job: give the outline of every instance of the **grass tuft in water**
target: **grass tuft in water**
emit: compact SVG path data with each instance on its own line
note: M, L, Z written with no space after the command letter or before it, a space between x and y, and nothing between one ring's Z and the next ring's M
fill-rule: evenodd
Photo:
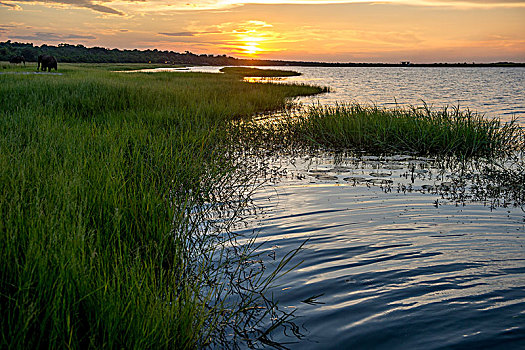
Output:
M265 140L267 145L292 145L296 147L322 148L336 151L351 150L375 154L392 154L401 153L419 155L470 157L476 156L489 157L512 153L523 146L522 131L516 122L503 123L497 119L487 119L468 110L463 111L458 108L444 108L440 110L432 110L426 105L421 108L404 108L386 109L373 106L365 106L356 103L331 106L308 106L299 111L291 111L286 115L266 123L254 123L246 128L246 134L251 135L252 140Z

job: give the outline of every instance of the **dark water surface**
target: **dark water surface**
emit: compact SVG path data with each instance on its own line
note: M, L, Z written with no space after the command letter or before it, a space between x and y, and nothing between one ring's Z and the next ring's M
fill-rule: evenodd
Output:
M525 347L525 215L522 207L493 207L489 202L469 201L470 184L466 186L462 199L454 200L442 190L453 188L458 178L453 172L443 172L425 160L402 157L384 158L366 157L336 164L332 157L297 160L288 166L288 174L281 182L258 191L254 203L262 209L251 225L239 232L249 237L257 231L263 258L269 269L287 252L309 240L290 266L302 260L301 265L282 277L271 292L283 310L296 312L294 322L304 337L299 339L280 329L273 332L273 339L290 349L438 349L451 348L472 349L489 348L516 349Z

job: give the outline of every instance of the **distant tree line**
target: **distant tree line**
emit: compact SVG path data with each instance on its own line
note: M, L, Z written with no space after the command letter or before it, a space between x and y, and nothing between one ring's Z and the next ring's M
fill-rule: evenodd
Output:
M40 54L54 55L59 62L80 63L152 63L210 65L238 65L238 59L224 55L208 55L204 54L198 55L192 53L188 51L181 53L172 51L146 50L131 50L109 49L101 47L86 47L80 44L74 45L64 43L57 46L47 45L36 46L31 43L26 43L12 42L9 40L5 42L0 42L0 61L7 61L15 56L23 56L26 61L36 61Z
M28 43L13 42L9 41L0 42L0 61L7 61L16 56L23 56L26 61L36 62L39 55L44 54L55 56L58 62L81 63L147 63L181 65L244 66L315 66L338 67L376 67L380 66L389 67L397 66L416 67L439 67L444 66L448 67L497 66L525 66L525 63L502 62L486 64L464 63L447 63L413 64L409 62L403 62L398 64L386 63L339 63L272 60L240 59L224 55L202 54L198 55L188 51L182 53L171 51L160 51L156 49L140 50L136 49L130 50L111 49L100 47L86 47L80 44L74 45L63 43L56 46L43 44L39 46Z

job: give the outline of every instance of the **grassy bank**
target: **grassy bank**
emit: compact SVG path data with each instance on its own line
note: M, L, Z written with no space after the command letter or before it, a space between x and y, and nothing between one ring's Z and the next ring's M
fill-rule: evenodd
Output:
M265 69L242 67L225 67L219 70L226 74L236 75L243 77L280 77L299 76L302 74L294 71L285 70Z
M290 96L316 93L318 89L311 87L245 83L232 76L184 73L122 74L97 69L92 66L59 64L59 71L64 75L0 75L0 261L0 348L7 348L155 348L159 347L186 348L202 344L209 329L217 323L218 310L210 308L201 292L204 273L201 267L189 267L188 257L195 248L189 245L196 226L188 220L188 208L211 199L218 183L227 185L235 166L228 154L224 125L231 120L282 107Z
M510 153L523 146L523 133L517 123L503 123L496 119L488 119L467 110L463 111L454 108L437 110L432 110L426 107L420 108L406 108L386 109L373 106L365 106L357 104L341 104L336 106L318 106L306 107L302 112L284 117L271 123L252 125L247 134L251 134L254 140L267 140L269 144L321 148L333 150L350 150L378 154L405 153L419 155L437 155L467 157L477 156L491 157Z

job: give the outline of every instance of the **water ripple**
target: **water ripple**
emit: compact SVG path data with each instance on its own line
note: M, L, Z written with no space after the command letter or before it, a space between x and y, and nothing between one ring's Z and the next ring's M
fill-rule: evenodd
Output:
M340 180L322 181L306 175L302 181L292 175L278 186L261 190L254 201L265 208L266 212L255 225L259 241L264 242L260 253L271 269L285 253L307 241L305 247L290 264L302 262L297 268L284 275L271 293L284 309L295 310L298 326L306 336L300 342L282 334L275 334L273 339L293 349L422 349L525 348L525 254L524 215L520 208L492 208L476 201L459 205L447 201L439 193L417 192L399 192L382 186L363 183L343 184ZM328 174L370 172L370 166L377 172L389 162L374 164L364 161L356 166L337 166L320 161L303 173L319 169ZM400 176L404 169L390 170L397 186L410 182L410 178ZM425 177L436 179L436 173L430 166L417 180L420 186L425 184ZM417 160L404 159L405 164ZM293 164L300 169L299 161Z

